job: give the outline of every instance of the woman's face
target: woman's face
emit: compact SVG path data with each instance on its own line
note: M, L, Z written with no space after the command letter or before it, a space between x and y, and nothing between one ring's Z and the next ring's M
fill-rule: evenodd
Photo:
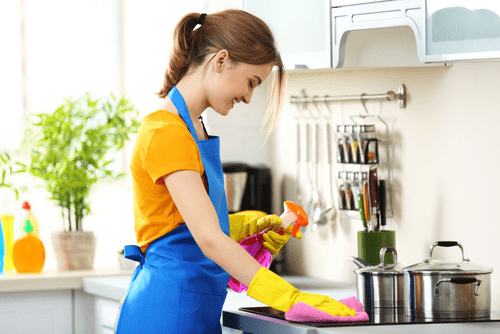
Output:
M209 86L208 101L210 106L218 113L222 115L227 115L234 105L239 102L250 103L254 89L256 88L268 77L272 70L274 64L254 65L242 63L234 64L229 60L227 51L223 50L218 52L216 56L211 60L216 62L212 65L214 69L214 75Z

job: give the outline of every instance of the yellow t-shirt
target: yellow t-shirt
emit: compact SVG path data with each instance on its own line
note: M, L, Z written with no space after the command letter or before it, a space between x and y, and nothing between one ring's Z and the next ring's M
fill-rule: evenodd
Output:
M133 181L135 228L138 245L145 252L150 243L184 223L182 216L175 205L162 177L179 170L197 170L203 178L204 170L198 148L194 139L182 119L174 114L161 109L146 116L139 130L138 135L133 151L130 165Z

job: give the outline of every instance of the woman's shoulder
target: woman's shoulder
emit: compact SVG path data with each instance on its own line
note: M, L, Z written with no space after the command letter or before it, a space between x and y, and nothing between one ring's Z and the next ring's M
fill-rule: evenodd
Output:
M159 109L147 115L144 119L143 125L144 124L158 125L162 126L171 124L174 125L181 125L187 129L187 127L183 121L181 117L174 113L165 110Z
M182 118L175 114L164 110L158 110L147 115L144 119L138 134L155 134L158 130L178 133L184 133L189 134L189 131L187 127Z
M188 128L180 116L170 112L161 109L147 115L144 119L138 134L138 140L148 145L154 140L165 141L173 141L178 144L187 140L192 146L193 140Z

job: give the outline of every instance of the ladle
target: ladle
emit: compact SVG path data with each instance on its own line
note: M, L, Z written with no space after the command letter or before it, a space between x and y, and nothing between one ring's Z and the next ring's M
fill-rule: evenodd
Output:
M312 191L311 200L309 204L310 216L313 222L312 229L313 233L317 229L318 225L325 225L327 222L325 206L323 198L319 190L319 185L318 181L319 175L319 147L320 139L319 126L320 110L318 109L319 114L317 116L313 115L314 121L314 129L313 133L314 143L314 182L312 182Z
M325 205L322 197L318 189L319 198L318 205L313 212L312 220L313 222L312 229L313 233L318 227L318 225L325 225L329 222L326 216L329 211L334 208L332 195L332 204L325 208ZM318 184L319 164L319 124L316 120L315 125L315 176L316 188L319 188ZM330 124L326 121L326 131L327 145L328 161L330 167L331 165L331 149ZM316 104L316 102L314 102L319 114L326 118ZM331 186L332 179L331 178L331 172L329 179L330 183L330 192L333 193ZM319 116L315 118L319 119Z

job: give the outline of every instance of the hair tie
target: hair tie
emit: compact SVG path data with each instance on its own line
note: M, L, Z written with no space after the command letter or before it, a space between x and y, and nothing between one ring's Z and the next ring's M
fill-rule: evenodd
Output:
M197 24L201 26L204 21L205 18L207 14L206 13L202 13L199 18L197 22Z

